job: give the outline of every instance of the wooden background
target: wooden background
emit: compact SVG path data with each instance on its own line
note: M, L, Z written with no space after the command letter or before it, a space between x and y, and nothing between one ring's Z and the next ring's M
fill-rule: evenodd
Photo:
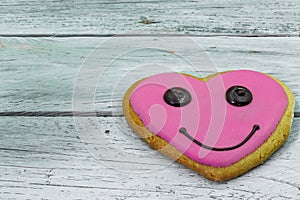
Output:
M231 1L165 0L132 1L118 0L107 1L89 0L84 1L70 0L63 1L49 0L43 2L36 0L2 0L0 4L0 179L0 199L112 199L116 200L135 199L285 199L300 199L300 138L299 133L300 121L299 117L300 79L300 0ZM289 138L286 144L261 166L238 178L224 183L215 183L207 180L193 172L150 149L145 143L135 136L124 120L121 110L121 99L125 89L136 78L149 73L172 70L204 76L214 72L234 69L252 69L271 74L285 82L296 95L296 113ZM136 50L120 57L116 53L123 49L137 49L145 44L168 45L167 51L159 51L155 48ZM197 54L203 56L196 68L189 67L183 60L175 56L180 49L182 55L190 55L192 59L198 60ZM184 43L191 40L199 46L194 49ZM110 63L109 67L103 68L106 63ZM72 111L78 112L74 117ZM157 66L149 69L150 65Z

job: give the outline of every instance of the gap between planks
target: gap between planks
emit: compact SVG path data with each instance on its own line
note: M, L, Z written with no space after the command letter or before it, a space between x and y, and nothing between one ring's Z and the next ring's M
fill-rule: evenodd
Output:
M121 117L125 116L121 113L115 113L108 111L83 112L81 111L35 111L31 112L25 111L19 111L15 112L0 112L0 117L47 117ZM300 112L294 112L294 117L296 118L300 118Z
M0 37L25 37L23 38L30 37L34 37L38 38L45 37L62 38L73 37L123 37L300 37L300 33L294 34L227 34L222 33L218 34L0 34Z

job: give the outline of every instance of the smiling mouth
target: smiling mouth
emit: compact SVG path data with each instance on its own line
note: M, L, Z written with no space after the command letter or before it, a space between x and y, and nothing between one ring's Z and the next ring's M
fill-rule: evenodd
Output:
M255 133L256 131L260 129L259 125L255 124L252 129L251 131L245 139L238 144L233 146L221 148L216 147L208 146L200 142L194 138L187 132L186 128L182 127L179 130L179 132L186 136L187 138L199 146L209 150L218 151L226 151L233 150L240 147L246 143Z

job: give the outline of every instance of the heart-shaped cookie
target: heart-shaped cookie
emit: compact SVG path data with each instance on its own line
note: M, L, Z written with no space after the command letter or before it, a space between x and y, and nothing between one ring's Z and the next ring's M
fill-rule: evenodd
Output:
M236 70L215 74L203 79L184 74L174 73L165 73L152 76L139 81L129 88L123 99L123 112L132 129L145 140L149 145L182 164L194 170L210 180L219 181L228 180L244 173L263 162L287 140L293 116L294 104L294 97L292 93L283 83L271 76L258 72L246 70Z

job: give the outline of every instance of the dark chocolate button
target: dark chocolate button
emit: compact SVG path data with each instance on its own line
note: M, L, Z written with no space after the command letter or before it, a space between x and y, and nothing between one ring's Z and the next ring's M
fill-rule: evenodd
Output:
M247 87L239 86L231 86L226 92L226 99L228 103L234 106L245 106L249 104L252 100L252 94L249 89L245 88Z
M170 105L176 107L182 107L190 103L191 101L191 95L186 89L179 87L174 87L172 88L167 90L164 95L163 97L165 102Z

